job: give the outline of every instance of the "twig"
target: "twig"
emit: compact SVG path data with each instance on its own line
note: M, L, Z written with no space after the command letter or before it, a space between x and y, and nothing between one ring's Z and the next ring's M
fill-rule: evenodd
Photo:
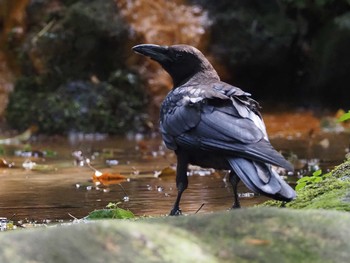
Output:
M124 187L120 184L118 184L123 191L126 197L127 196L128 196L127 192L126 192Z
M72 215L72 214L69 213L67 214L75 220L79 220L79 219Z
M194 214L197 214L202 208L205 204L206 203L202 203L201 205Z
M41 29L32 39L32 43L35 44L40 37L41 37L50 30L56 21L54 18L53 20L52 20Z

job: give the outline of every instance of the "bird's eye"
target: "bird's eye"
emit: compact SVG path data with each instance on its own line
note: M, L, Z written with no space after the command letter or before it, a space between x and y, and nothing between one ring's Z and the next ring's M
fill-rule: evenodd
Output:
M183 55L180 53L176 53L175 56L177 58L181 58Z

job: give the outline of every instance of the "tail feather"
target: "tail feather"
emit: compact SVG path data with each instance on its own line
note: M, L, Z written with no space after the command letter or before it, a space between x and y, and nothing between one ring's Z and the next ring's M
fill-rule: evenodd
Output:
M271 165L259 162L249 160L242 158L231 158L227 161L231 164L230 165L234 171L240 178L247 187L254 192L262 194L277 200L288 201L293 200L296 196L295 192L277 173L277 172L272 169Z

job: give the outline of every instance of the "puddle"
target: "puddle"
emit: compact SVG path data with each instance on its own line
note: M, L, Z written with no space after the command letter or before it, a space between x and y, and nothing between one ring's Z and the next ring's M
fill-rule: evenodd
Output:
M95 209L100 209L104 207L110 202L122 202L121 207L130 209L137 215L159 215L168 213L176 196L175 181L174 176L167 176L156 178L154 174L175 163L175 158L172 152L163 150L160 138L139 142L122 138L111 138L99 141L85 141L73 144L62 138L58 140L53 139L49 142L38 142L32 143L32 149L51 149L57 153L55 157L37 158L25 158L13 156L6 156L7 160L14 162L15 168L2 168L0 175L0 214L4 217L31 221L36 220L44 220L71 219L70 214L78 218L82 218ZM225 173L209 176L193 175L189 177L190 187L184 194L182 206L184 213L193 213L204 203L201 212L205 212L228 209L232 202L232 188L224 181ZM78 149L82 150L85 156L95 156L91 162L92 166L102 172L119 173L126 176L128 180L121 183L122 187L117 184L106 186L101 185L97 187L92 183L93 170L86 166L77 166L71 153ZM54 169L47 171L36 171L26 170L20 166L28 159L41 165L46 164ZM261 197L242 199L242 205L246 206L261 202ZM106 158L103 152L113 151L111 158ZM140 149L140 145L145 144L147 149ZM248 192L242 185L241 192ZM112 159L117 165L109 165ZM127 195L128 201L124 201Z
M0 168L0 217L6 217L14 220L43 221L48 220L52 221L72 219L71 215L77 218L82 218L95 209L102 209L110 202L121 202L120 207L129 209L137 215L163 215L168 214L176 197L175 179L174 175L155 177L162 169L175 164L175 155L164 148L160 138L156 138L140 140L103 136L97 139L65 138L56 137L47 139L38 139L31 143L31 150L49 151L51 156L45 157L18 156L14 154L17 147L7 145L3 157L9 162L13 162L15 166L11 168ZM294 154L298 157L295 164L299 170L290 180L295 181L298 173L306 173L308 168L305 160L312 158L316 159L317 166L325 170L343 161L350 135L344 134L319 134L310 139L301 137L291 138L276 137L272 139L272 144L288 156ZM204 204L199 213L226 210L232 205L232 190L230 186L225 180L225 173L217 173L209 176L203 171L189 177L189 189L184 193L181 208L185 214L194 213ZM103 173L119 173L128 179L118 184L96 187L92 180L94 171L86 165L80 167L71 153L78 150L82 151L84 157L89 159L93 167ZM268 199L261 196L252 196L249 190L240 184L239 191L241 195L241 205L245 207L260 203ZM45 168L41 170L26 170L21 166L25 160L33 162ZM329 143L327 148L318 142L326 139Z

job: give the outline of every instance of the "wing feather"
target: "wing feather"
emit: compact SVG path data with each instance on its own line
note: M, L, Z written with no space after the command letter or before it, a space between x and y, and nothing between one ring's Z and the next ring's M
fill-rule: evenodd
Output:
M238 88L219 81L211 89L203 89L199 92L191 92L186 92L185 88L178 90L179 88L171 92L171 96L166 99L162 106L161 129L165 143L171 149L175 149L179 146L191 149L196 149L251 159L256 161L270 163L287 169L288 170L293 170L293 166L282 157L271 145L267 136L265 126L259 112L257 111L258 105L255 101L249 98L250 94L244 92Z
M262 163L256 162L242 158L230 158L228 161L235 172L245 184L249 189L255 192L270 196L276 199L284 201L289 201L293 200L296 196L295 191L283 180L280 177L273 169L270 165Z

